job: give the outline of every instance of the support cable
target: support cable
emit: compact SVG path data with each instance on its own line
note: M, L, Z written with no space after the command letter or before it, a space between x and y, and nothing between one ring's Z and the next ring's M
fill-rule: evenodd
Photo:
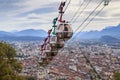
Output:
M99 4L88 16L79 26L75 31L75 32L79 30L79 29L89 18L97 9L102 3L104 0L102 0Z
M70 21L71 23L72 21L76 16L79 12L84 3L83 1L82 5L81 3L79 7L77 10Z
M76 21L81 15L88 6L92 0L89 0L87 4L86 5L79 14L80 15L75 16L77 17L72 21L72 23L76 22Z
M81 30L80 32L84 30L82 29L85 29L94 19L105 7L104 5L104 7L100 9L100 11L92 18L90 20Z

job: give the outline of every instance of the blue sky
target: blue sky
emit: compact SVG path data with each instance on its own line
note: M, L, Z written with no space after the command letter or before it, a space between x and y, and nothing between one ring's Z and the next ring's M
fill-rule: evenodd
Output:
M47 31L47 30L51 28L52 24L52 20L58 15L58 8L61 1L65 1L63 0L0 0L0 31L11 31L18 30L18 31L26 29L43 29ZM85 31L94 30L101 30L105 28L106 27L111 26L115 26L119 24L120 24L120 0L112 0L108 6L103 10L85 30ZM84 2L85 3L90 0L71 0L71 2L63 17L65 19L69 21L70 21L76 11L79 7L82 2ZM77 20L77 21L71 24L71 25L74 31L86 17L90 12L92 10L98 5L96 4L102 0L92 0L92 1L85 10L82 14ZM81 7L81 11L83 7L84 9L84 5ZM70 0L66 0L68 1Z

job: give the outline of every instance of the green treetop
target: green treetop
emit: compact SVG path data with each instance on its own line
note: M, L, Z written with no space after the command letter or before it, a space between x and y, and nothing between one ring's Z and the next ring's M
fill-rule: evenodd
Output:
M120 80L120 72L115 72L113 76L113 80Z
M25 80L20 78L19 78L18 74L21 70L22 69L21 64L21 63L17 61L14 57L16 56L16 51L15 50L11 45L4 42L0 42L0 80Z

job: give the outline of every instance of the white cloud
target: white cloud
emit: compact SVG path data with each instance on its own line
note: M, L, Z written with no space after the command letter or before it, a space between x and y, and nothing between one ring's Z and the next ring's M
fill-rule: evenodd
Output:
M1 13L5 15L3 18L3 15L1 16L2 18L0 25L0 30L10 31L15 30L21 30L30 28L37 29L43 29L47 31L49 27L50 29L52 25L52 22L53 18L57 17L58 13L58 9L60 1L66 1L64 0L25 0L24 2L20 2L13 4L18 7L20 7L11 11L11 9L10 8L8 12L0 12ZM119 6L120 1L115 0L117 1L113 1L96 17L95 21L94 21L84 30L100 30L106 27L107 26L116 25L120 23L120 4ZM76 11L80 5L80 0L76 0L77 1L71 0L71 2L67 10L64 15L64 19L68 20L69 21L73 16ZM98 3L94 2L95 0L92 0L93 2L91 2L87 9L85 11L78 19L75 23L72 24L72 28L75 30L88 15L89 14L91 10L93 10L97 4ZM54 8L55 8L56 11L51 12L47 13L39 14L35 12L30 12L36 10L42 8L40 9L50 7L52 6ZM16 18L16 15L20 15L25 13L27 13L26 15L22 16L17 16ZM82 9L85 5L81 7L81 11ZM98 2L101 0L96 1ZM85 1L89 1L87 0L85 0ZM68 3L67 1L66 5ZM83 0L81 0L82 2Z

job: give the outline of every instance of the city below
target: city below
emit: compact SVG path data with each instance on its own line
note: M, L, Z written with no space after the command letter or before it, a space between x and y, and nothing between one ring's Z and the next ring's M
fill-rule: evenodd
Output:
M113 75L116 71L120 71L120 47L120 43L110 43L100 42L92 40L83 40L79 41L68 41L64 48L60 49L58 53L53 59L53 60L48 63L48 65L44 66L43 66L38 63L42 61L41 60L40 58L42 55L40 51L40 45L43 43L40 41L28 41L30 42L24 41L14 41L10 42L14 47L17 51L17 55L16 58L22 62L22 64L23 68L21 73L19 74L21 75L32 76L37 78L37 80L55 80L59 79L72 80L95 80L97 77L98 79L100 78L103 80L111 80L113 76Z

